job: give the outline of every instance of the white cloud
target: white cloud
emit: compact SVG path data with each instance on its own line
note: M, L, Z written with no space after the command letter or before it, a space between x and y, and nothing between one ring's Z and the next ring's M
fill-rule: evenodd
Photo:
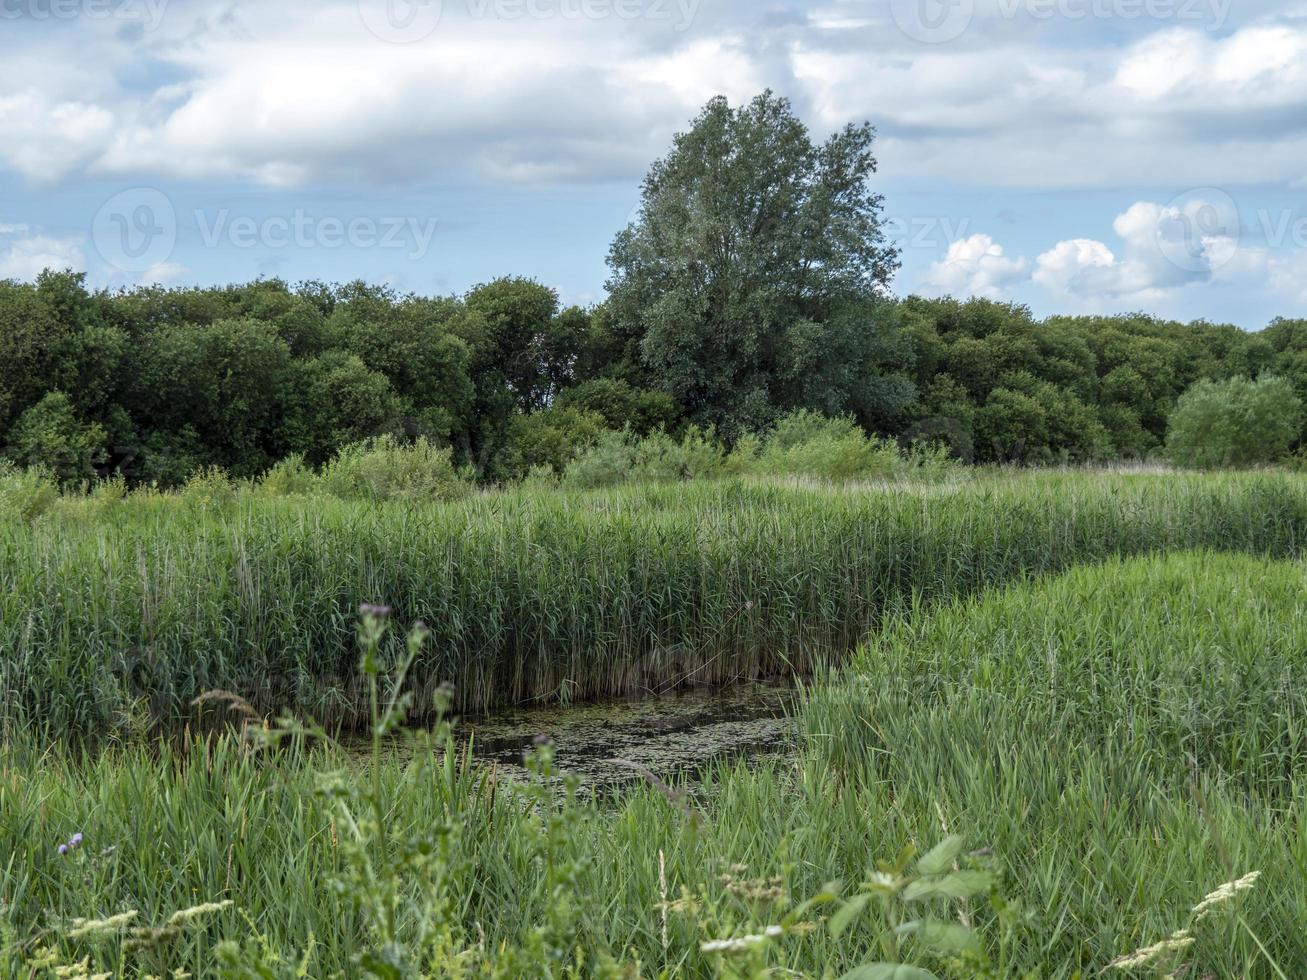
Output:
M60 271L70 268L76 271L85 271L86 265L79 243L72 240L36 235L8 240L0 240L0 279L13 279L23 281L30 281L47 268ZM3 229L21 229L22 226L5 225L0 227L0 235L9 236Z
M1027 277L1029 262L1024 258L1010 258L1005 256L1003 247L986 234L975 234L968 238L955 241L950 245L944 259L931 265L924 278L925 285L942 294L999 298L1009 286Z
M115 126L113 113L99 106L75 101L53 102L36 90L0 97L0 159L35 183L54 183L91 162L102 152Z
M1170 291L1213 280L1221 270L1239 257L1239 217L1232 201L1216 196L1210 198L1188 195L1167 205L1144 201L1137 202L1114 220L1113 229L1122 241L1120 257L1103 242L1081 238L1061 242L1037 258L1032 279L1060 299L1149 304Z
M176 282L185 278L191 273L190 269L178 263L164 261L153 265L141 274L141 283L147 285L166 285Z
M472 16L497 5L447 3L438 27L417 44L386 44L364 28L356 0L319 0L309 21L289 0L192 0L170 5L160 28L140 34L91 18L14 43L15 31L0 40L0 131L0 162L34 181L60 181L83 173L249 180L273 186L423 179L443 170L514 182L634 181L708 97L722 92L737 101L767 86L793 96L818 129L868 117L880 126L882 172L1014 186L1132 185L1150 178L1181 184L1303 180L1307 141L1307 25L1284 2L1269 2L1226 35L1143 17L1124 25L1084 19L1004 19L983 3L971 29L951 44L917 45L895 29L885 3L821 2L775 10L752 4L691 4L688 29L680 30L681 5L645 2L640 10L667 9L669 18ZM1127 26L1134 43L1121 44L1108 30Z

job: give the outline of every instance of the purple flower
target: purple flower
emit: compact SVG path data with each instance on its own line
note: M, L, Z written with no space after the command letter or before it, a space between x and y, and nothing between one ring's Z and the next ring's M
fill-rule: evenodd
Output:
M391 607L383 605L365 604L360 605L359 609L360 615L382 618L387 617L392 613Z
M549 735L544 734L540 734L534 737L534 744L539 747L543 747L552 745L553 741Z
M68 843L73 847L77 847L81 845L83 841L83 834L79 832L74 834Z
M60 844L58 848L58 852L61 856L67 854L69 850L69 846L66 844Z

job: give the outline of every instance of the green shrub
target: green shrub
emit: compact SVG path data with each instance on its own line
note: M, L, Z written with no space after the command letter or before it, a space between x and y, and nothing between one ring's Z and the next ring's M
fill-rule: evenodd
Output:
M705 431L692 425L678 441L663 431L656 431L635 443L634 463L636 479L654 482L682 481L713 478L721 475L726 453L722 444L716 440L711 430Z
M56 505L60 498L59 488L50 472L40 467L19 468L7 460L0 460L0 518L25 524L36 519Z
M98 423L86 423L79 419L69 399L63 392L54 391L23 413L10 432L8 454L18 465L44 468L62 485L93 478L96 474L95 466L105 460L106 432Z
M605 419L595 412L564 406L516 416L512 422L505 462L501 469L508 478L521 478L537 467L546 467L560 475L578 454L594 444L605 429Z
M631 480L635 471L635 458L634 439L629 431L620 432L609 430L600 434L594 445L579 454L565 469L564 481L568 486L580 489L590 489L614 486Z
M1292 385L1285 379L1267 375L1254 382L1243 376L1221 381L1201 380L1182 395L1170 419L1167 447L1171 459L1179 465L1200 468L1236 467L1271 463L1283 458L1302 433L1303 406Z
M343 448L323 469L318 484L324 492L345 500L422 502L458 500L473 492L469 475L457 471L453 463L451 449L437 447L424 438L406 446L389 435Z
M659 429L670 430L678 419L675 401L665 392L635 388L623 381L611 379L595 379L562 391L556 402L558 407L570 407L599 414L605 421L606 427L616 430L629 429L637 435L646 435Z
M291 496L312 494L318 488L318 477L305 462L302 456L295 454L279 462L265 473L258 481L258 487L262 493L273 496Z
M192 475L186 482L179 493L180 499L187 505L201 510L222 509L235 502L238 495L238 489L225 471L218 467L206 467Z
M766 474L781 476L803 476L834 481L865 479L889 479L897 474L902 460L897 445L890 441L869 437L851 417L828 418L805 410L783 418L766 440L758 459L757 468Z

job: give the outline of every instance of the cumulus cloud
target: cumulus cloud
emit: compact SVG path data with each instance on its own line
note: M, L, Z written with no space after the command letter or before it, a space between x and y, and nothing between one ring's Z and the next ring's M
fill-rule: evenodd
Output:
M1119 257L1106 243L1090 239L1075 239L1060 242L1037 258L1032 279L1058 297L1147 303L1174 289L1209 281L1239 256L1239 214L1229 198L1190 195L1166 205L1145 201L1137 202L1116 218L1112 227L1121 240Z
M86 263L79 243L73 240L57 238L41 235L28 235L29 229L22 225L0 224L0 280L11 279L22 281L32 281L45 269L85 271Z
M976 234L951 243L944 259L932 264L923 279L924 284L940 294L969 295L998 299L1008 287L1026 277L1029 264L1025 258L1010 258L1005 256L1003 247L986 234Z
M589 9L566 0L520 5L447 1L438 24L412 44L389 43L368 29L356 0L319 0L310 20L290 1L187 0L146 31L88 17L38 34L39 24L12 28L0 43L0 162L32 181L58 182L83 173L249 180L272 186L417 180L451 170L492 180L539 183L633 180L707 97L722 92L739 101L768 85L791 96L820 129L867 117L880 126L883 171L1030 187L1103 185L1155 176L1182 182L1303 179L1307 137L1307 25L1279 0L1231 13L1230 31L1219 34L1191 21L1138 18L1129 22L1130 43L1119 43L1114 22L1056 17L1031 23L983 2L968 30L950 44L919 44L898 29L885 2L794 0L782 8L725 0L644 0L626 17L627 1L589 5L611 16L566 16L560 11Z
M1036 285L1062 309L1104 310L1141 309L1161 310L1184 296L1211 296L1202 289L1233 289L1270 296L1291 307L1307 306L1307 245L1299 240L1257 244L1251 232L1243 230L1233 201L1214 191L1209 197L1191 193L1166 204L1138 201L1116 217L1112 227L1118 239L1112 244L1086 237L1061 240L1037 256L1033 263L1021 256L1011 256L989 235L977 234L951 244L944 258L931 265L921 281L931 292L1001 299L1028 282Z

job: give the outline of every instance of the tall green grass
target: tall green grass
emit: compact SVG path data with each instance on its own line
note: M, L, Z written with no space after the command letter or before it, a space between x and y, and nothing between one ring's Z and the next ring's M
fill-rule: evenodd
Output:
M399 752L372 766L396 840L420 839L457 813L463 830L444 885L459 942L512 976L562 914L570 925L547 972L561 977L574 957L581 975L599 975L602 953L643 966L627 975L744 976L748 963L702 949L705 938L760 934L835 879L852 895L881 858L958 833L970 848L991 850L1009 912L1000 919L989 901L932 905L938 915L966 917L991 960L990 974L908 941L907 960L942 977L1095 977L1115 958L1190 926L1195 943L1185 954L1186 977L1298 977L1307 972L1307 726L1307 616L1300 603L1307 577L1301 564L1199 553L1102 564L891 621L842 674L813 687L804 699L799 750L793 761L718 768L690 798L637 788L609 805L525 805L474 766L408 766ZM312 946L311 976L358 975L354 954L368 946L370 930L331 881L343 873L342 830L328 797L313 792L319 770L358 765L328 750L259 755L228 738L171 749L120 748L81 765L11 745L0 756L0 898L25 950L35 940L119 969L118 947L92 948L66 938L68 919L134 910L153 923L198 900L236 903L175 944L167 964L211 976L215 943L258 936L289 964ZM838 936L819 909L806 916L813 931L795 930L760 946L761 965L801 976L837 976L881 955L884 922L869 911ZM1216 886L1252 871L1264 875L1252 891L1198 923L1191 910ZM75 830L86 836L73 860L54 849ZM398 932L416 942L419 926L406 906ZM784 885L768 898L750 883L775 877Z
M1290 475L1146 476L1053 473L877 489L737 481L625 488L589 493L523 490L485 494L457 503L416 505L216 493L112 496L65 502L36 521L0 521L0 724L86 738L196 722L191 700L210 688L232 689L268 713L283 708L346 724L359 721L361 703L353 683L355 609L363 600L390 604L400 621L425 620L433 639L413 673L422 691L450 681L464 712L507 702L579 698L810 669L850 651L894 604L914 595L931 601L1109 556L1208 546L1280 557L1299 554L1307 527L1307 479Z

